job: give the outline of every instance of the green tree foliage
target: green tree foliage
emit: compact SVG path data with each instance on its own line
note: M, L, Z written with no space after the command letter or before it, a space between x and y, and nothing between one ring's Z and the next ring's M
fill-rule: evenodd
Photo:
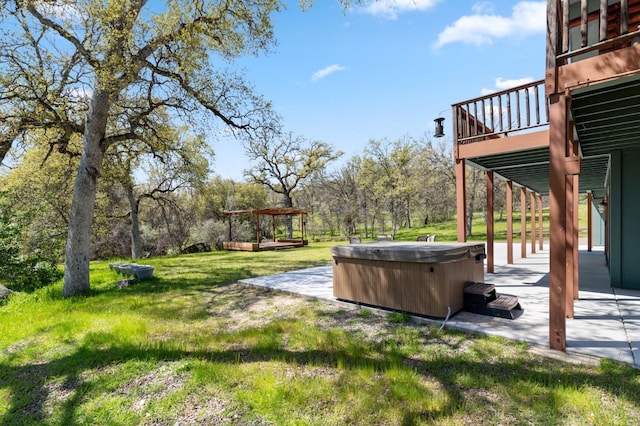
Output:
M365 150L362 169L358 179L361 188L370 188L371 198L375 207L374 216L380 217L385 210L390 212L392 227L391 232L393 236L403 217L406 225L410 227L410 212L414 193L411 183L412 171L411 164L415 154L415 143L410 137L390 142L386 140L381 141L371 140Z
M311 212L307 228L310 234L349 235L355 235L361 222L365 225L365 236L369 236L366 219L368 202L363 190L358 185L357 178L361 171L362 163L360 156L354 156L347 163L331 174L324 172L315 174L309 183L305 185L298 195L300 206Z
M128 206L127 216L130 226L131 256L134 259L140 258L142 251L142 242L140 228L140 209L143 201L159 206L172 202L168 194L200 188L204 183L209 171L209 159L213 157L213 152L202 137L190 136L178 136L186 133L186 129L174 129L166 128L143 142L135 141L114 145L107 153L105 167L103 174L107 184L111 183L121 189ZM142 176L146 181L136 182L136 176Z
M46 129L50 149L79 155L79 166L75 179L65 257L65 276L63 294L67 296L85 293L89 288L89 268L91 233L99 177L102 171L105 153L112 145L126 141L144 140L157 124L150 118L157 109L171 109L173 114L188 122L209 122L205 118L216 117L223 125L233 127L240 133L250 133L264 126L272 126L275 118L268 103L254 93L242 77L225 69L224 64L243 54L255 54L267 50L273 43L272 13L281 10L282 4L276 0L241 0L156 3L132 0L51 3L25 0L4 2L0 17L0 98L3 123L3 141L19 142L36 130ZM81 152L71 151L69 142L75 134L81 136L83 142Z
M205 184L201 193L200 201L198 205L199 217L204 220L208 219L225 220L223 211L230 210L243 210L263 208L267 206L267 198L265 186L254 183L244 183L236 182L231 179L214 176Z
M425 224L448 220L455 211L455 173L453 157L449 147L444 143L434 146L430 140L423 139L418 142L419 148L413 162L415 190L417 199L414 209L414 215L419 222Z
M57 267L55 256L52 252L47 251L46 247L34 250L24 250L22 243L25 239L24 233L31 216L31 211L16 211L13 194L6 192L0 192L0 283L15 291L31 291L49 284L60 278L61 274Z
M49 155L46 144L41 143L40 139L36 138L25 144L26 153L20 156L10 169L5 169L3 174L0 178L0 187L10 194L14 211L21 212L29 212L29 220L23 223L23 228L21 246L24 252L35 251L39 250L48 252L58 261L63 260L63 250L64 240L66 236L73 188L73 181L78 165L78 158L54 153ZM80 140L70 141L70 146L78 147Z
M308 140L301 136L297 136L291 133L283 134L279 132L266 131L249 139L245 146L246 152L250 159L256 163L253 167L244 171L245 176L249 181L265 186L275 193L282 195L282 206L287 207L294 207L293 195L295 190L299 188L301 184L315 173L322 171L328 163L340 157L343 153L335 150L325 142ZM292 225L291 218L287 216L287 232L288 238L292 237Z

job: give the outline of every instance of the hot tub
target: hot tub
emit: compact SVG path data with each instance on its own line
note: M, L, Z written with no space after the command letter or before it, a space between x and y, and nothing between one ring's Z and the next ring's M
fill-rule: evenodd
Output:
M398 242L391 241L331 246L333 261L333 288L334 298L437 318L445 318L449 312L453 315L462 309L464 304L464 287L467 282L484 282L484 268L485 248L483 243Z

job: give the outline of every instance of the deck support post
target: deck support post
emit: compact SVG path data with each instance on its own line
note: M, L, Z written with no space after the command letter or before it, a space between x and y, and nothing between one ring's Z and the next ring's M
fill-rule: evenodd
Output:
M521 258L526 258L527 254L526 239L526 226L527 210L526 206L527 200L527 191L525 187L521 187L520 192L520 205L521 219L520 223L521 249Z
M579 175L573 175L573 210L573 261L573 300L579 300Z
M549 136L549 183L550 222L549 226L550 246L549 299L549 336L551 349L562 351L566 351L566 304L567 294L566 271L566 190L565 163L567 155L567 100L564 94L552 93L549 97L549 119L550 123Z
M507 230L507 264L513 264L513 181L507 181L506 186L506 202Z
M466 237L467 233L466 226L466 187L465 164L465 159L456 159L456 163L455 167L456 171L456 196L457 218L457 242L466 242Z
M587 248L588 252L592 252L593 244L593 220L592 213L593 207L593 196L592 192L588 192L587 197L587 229L588 233L587 240Z
M487 235L487 273L494 273L494 175L492 171L487 171L486 176L487 177L486 181L487 185L486 189L487 205L486 217Z
M565 228L565 251L566 267L566 318L574 318L573 304L574 296L574 259L573 255L574 245L574 239L573 202L574 184L573 176L569 175L565 175L565 197L566 201L565 218L566 227Z
M543 215L542 211L543 207L542 199L542 195L539 194L537 198L538 198L538 226L539 230L538 231L539 249L541 252L544 248L543 233Z
M532 191L530 194L530 207L529 205L530 210L531 224L531 252L532 254L536 253L536 220L535 213L536 207L535 209L536 194Z

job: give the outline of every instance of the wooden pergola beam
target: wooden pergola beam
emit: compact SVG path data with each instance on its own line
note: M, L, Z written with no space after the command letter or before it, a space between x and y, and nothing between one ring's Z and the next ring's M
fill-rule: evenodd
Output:
M304 240L305 232L304 221L303 217L309 213L302 209L282 207L272 207L270 208L256 209L234 210L223 211L223 215L227 216L229 220L229 241L232 241L232 227L231 220L232 216L243 215L255 215L257 223L256 241L259 245L261 232L260 221L260 215L266 215L271 216L272 222L273 241L276 242L275 229L275 217L280 216L291 216L298 215L300 216L301 240Z

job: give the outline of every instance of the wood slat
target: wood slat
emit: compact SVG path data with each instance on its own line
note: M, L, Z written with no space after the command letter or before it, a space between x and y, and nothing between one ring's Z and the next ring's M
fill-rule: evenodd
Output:
M445 318L449 312L453 315L464 307L464 287L469 282L484 281L484 269L483 262L478 262L473 258L451 263L426 263L378 261L336 257L333 264L333 293L335 298L438 318Z

